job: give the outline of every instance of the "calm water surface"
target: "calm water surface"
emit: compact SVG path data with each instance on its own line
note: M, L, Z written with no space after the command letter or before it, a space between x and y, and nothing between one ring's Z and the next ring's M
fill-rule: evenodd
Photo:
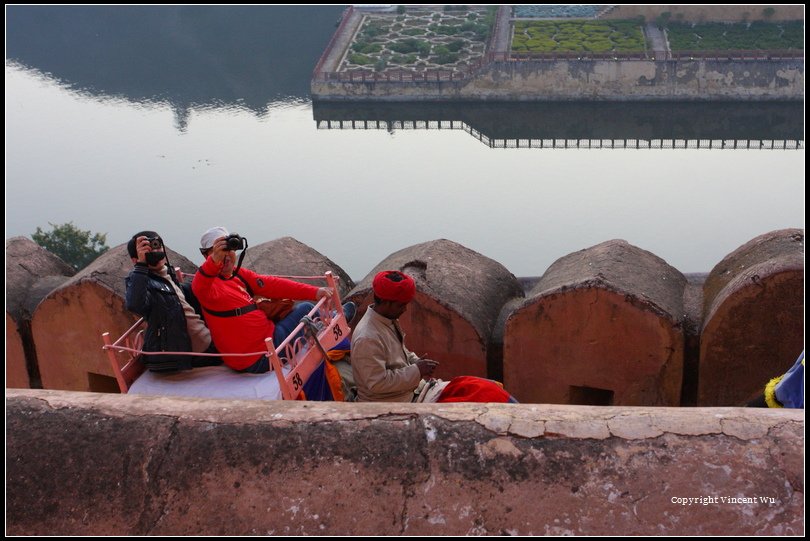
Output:
M777 228L804 227L804 150L744 150L492 149L463 130L318 129L307 93L309 76L338 19L341 8L42 8L34 6L7 9L6 114L6 236L29 235L39 226L70 221L82 228L107 233L110 246L125 242L133 232L147 228L160 230L168 245L195 261L200 234L213 225L225 225L256 244L289 234L330 257L358 281L388 254L412 244L439 238L451 239L498 261L518 276L541 275L556 258L609 239L621 238L658 255L683 272L706 272L734 248L760 234ZM518 138L542 123L542 136L579 137L576 127L593 114L563 113L546 122L531 104L503 106L516 120L488 104L449 107L450 115L470 123L502 116L497 130L507 138L512 124ZM761 138L804 131L795 115L769 110ZM408 106L389 111L327 109L327 114L349 117L407 117ZM687 126L701 126L700 113L688 122L680 113L668 116ZM746 121L730 121L730 135ZM722 137L708 128L705 137Z

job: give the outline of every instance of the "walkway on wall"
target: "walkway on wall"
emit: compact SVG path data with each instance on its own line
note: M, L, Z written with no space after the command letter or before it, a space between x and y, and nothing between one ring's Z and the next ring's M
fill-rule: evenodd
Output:
M653 57L657 60L665 60L671 58L669 49L664 31L659 28L656 23L647 23L644 27L644 31L648 40L651 45L651 50Z

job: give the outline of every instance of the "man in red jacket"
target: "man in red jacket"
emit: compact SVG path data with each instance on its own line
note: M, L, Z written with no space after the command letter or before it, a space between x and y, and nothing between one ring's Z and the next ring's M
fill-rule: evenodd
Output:
M325 287L318 287L268 275L262 275L245 268L238 269L238 276L233 273L237 258L236 252L228 248L228 231L222 227L216 227L206 231L201 240L201 251L206 259L193 279L192 289L204 310L206 321L218 350L227 353L241 353L260 352L266 350L264 339L273 336L273 343L277 346L291 333L302 317L308 313L314 305L310 303L299 303L288 316L275 324L256 305L248 289L252 290L253 295L260 295L268 298L304 300L314 301L323 297L331 298L333 292ZM260 373L269 371L270 365L266 355L259 354L255 356L242 356L222 355L225 364L237 371Z

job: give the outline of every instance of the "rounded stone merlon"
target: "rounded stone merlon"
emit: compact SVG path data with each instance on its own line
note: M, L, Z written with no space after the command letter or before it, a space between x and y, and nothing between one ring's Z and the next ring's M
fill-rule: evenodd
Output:
M562 530L581 535L708 535L803 534L803 411L724 408L646 408L473 404L356 404L202 400L10 389L7 394L6 439L7 534L15 535L240 535L263 533L311 535L447 535L512 533L522 535ZM686 501L695 496L750 497L741 503ZM690 425L704 425L708 417L718 426L695 435ZM494 418L510 420L507 433L491 425ZM547 427L543 434L525 434L527 427ZM351 492L351 503L334 495ZM596 427L611 428L607 436ZM741 435L741 421L749 425Z
M456 312L470 323L484 340L489 337L501 307L509 299L522 296L522 290L516 277L497 261L491 259L450 240L440 239L408 247L391 254L374 268L351 292L351 296L364 296L370 294L372 280L379 271L391 269L400 270L415 279L417 290Z
M437 377L447 378L460 375L488 376L487 356L498 316L504 304L514 297L523 297L523 292L515 276L499 263L452 241L440 239L405 248L390 255L361 280L348 297L359 305L358 320L373 301L371 286L374 276L382 270L399 270L414 278L417 289L416 297L400 320L403 328L408 335L406 342L407 349L440 361Z
M804 233L802 229L791 228L772 231L758 236L744 244L723 258L710 272L704 283L704 321L708 320L719 305L730 295L732 291L744 286L745 280L738 280L742 275L749 279L754 277L745 275L753 267L766 262L769 266L764 269L773 272L782 269L788 270L799 269L803 271L804 243Z
M598 287L627 295L638 300L640 304L677 323L683 315L683 291L687 281L684 275L655 254L632 245L622 239L613 239L567 255L555 261L528 294L524 305L530 303L535 298L556 291L565 291L573 288Z
M6 311L17 321L30 320L36 306L51 290L45 291L48 287L54 288L75 274L75 270L60 258L43 248L27 237L14 237L6 240Z
M769 380L782 374L792 365L804 346L804 232L799 229L785 229L758 236L724 258L711 272L704 285L704 318L701 332L697 405L728 406L740 405L762 394L765 385Z
M506 318L504 340L504 378L506 387L520 402L609 405L679 405L684 359L684 293L687 280L682 274L655 255L620 240L611 240L561 258L551 265L521 304L516 303L512 312L501 316Z
M37 306L48 294L75 274L75 270L60 258L26 237L16 237L6 240L6 293L7 347L6 364L7 386L24 388L40 386L37 354L31 334L31 320Z
M339 293L344 296L354 287L354 283L347 273L330 259L307 245L291 237L282 237L254 246L249 246L246 260L251 262L245 266L261 274L288 276L322 276L326 271L330 271L339 279L338 284ZM323 280L295 280L319 286L325 285Z

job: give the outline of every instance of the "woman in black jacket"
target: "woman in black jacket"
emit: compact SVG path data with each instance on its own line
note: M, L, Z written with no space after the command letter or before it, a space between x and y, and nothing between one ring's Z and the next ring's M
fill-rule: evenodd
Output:
M143 351L168 351L204 353L216 352L209 332L202 318L199 305L191 290L190 284L183 284L178 281L174 272L168 264L162 238L155 231L144 231L134 234L126 247L135 266L126 279L126 309L144 317L148 325L145 333ZM168 371L185 370L194 367L222 364L221 358L189 355L145 355L142 360L151 371Z

